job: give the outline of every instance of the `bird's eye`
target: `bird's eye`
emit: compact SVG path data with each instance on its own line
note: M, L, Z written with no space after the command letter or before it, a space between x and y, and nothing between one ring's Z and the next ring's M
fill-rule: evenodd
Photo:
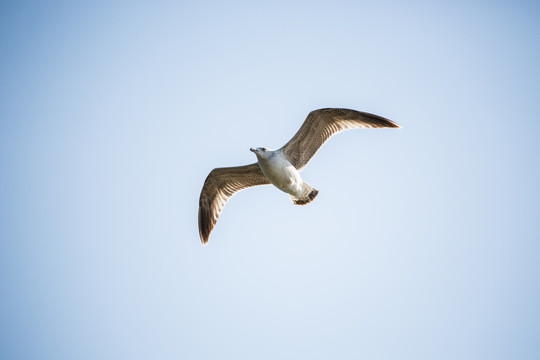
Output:
M263 147L260 149L263 151L267 151L267 148Z

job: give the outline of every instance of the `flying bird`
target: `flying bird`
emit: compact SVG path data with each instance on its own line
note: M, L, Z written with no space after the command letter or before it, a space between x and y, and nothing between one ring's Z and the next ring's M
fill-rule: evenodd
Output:
M291 140L278 150L273 150L262 147L249 149L257 156L257 162L249 165L233 167L217 168L213 169L206 178L200 195L199 204L198 221L200 238L203 244L207 244L211 232L215 226L222 210L228 200L238 191L255 186L272 184L289 195L294 205L306 205L314 200L319 191L302 180L300 172L324 143L335 134L345 130L357 128L401 128L398 124L381 116L349 109L331 108L325 108L310 112L303 124Z

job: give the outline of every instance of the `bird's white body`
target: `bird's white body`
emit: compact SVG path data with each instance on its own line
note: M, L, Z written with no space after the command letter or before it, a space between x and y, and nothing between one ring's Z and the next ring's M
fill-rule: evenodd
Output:
M279 189L297 198L301 198L304 197L308 185L303 182L299 172L286 158L280 150L273 151L269 150L261 150L260 148L252 150L257 156L259 167L268 180Z

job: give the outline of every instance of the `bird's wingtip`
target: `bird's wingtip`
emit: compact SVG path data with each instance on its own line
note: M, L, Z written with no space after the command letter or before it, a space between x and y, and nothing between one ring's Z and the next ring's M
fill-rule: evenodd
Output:
M202 234L200 234L201 245L202 244L205 248L207 245L209 240L209 236L205 236Z
M386 119L388 123L387 125L388 125L387 127L398 129L402 128L402 126L395 122L391 120L387 119Z

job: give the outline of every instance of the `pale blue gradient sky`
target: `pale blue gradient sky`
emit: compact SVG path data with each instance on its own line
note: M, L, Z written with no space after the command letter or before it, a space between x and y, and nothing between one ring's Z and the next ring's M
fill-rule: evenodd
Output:
M540 163L538 143L540 106L540 8L535 2L294 2L241 3L120 1L85 4L12 2L0 4L0 286L0 359L538 359L540 355ZM250 146L280 147L295 133L309 111L323 107L348 107L385 116L404 126L401 130L357 130L340 134L325 145L302 174L306 181L321 190L315 202L305 207L294 207L287 196L271 186L244 191L228 202L207 247L201 247L197 229L198 195L210 169L254 162Z

